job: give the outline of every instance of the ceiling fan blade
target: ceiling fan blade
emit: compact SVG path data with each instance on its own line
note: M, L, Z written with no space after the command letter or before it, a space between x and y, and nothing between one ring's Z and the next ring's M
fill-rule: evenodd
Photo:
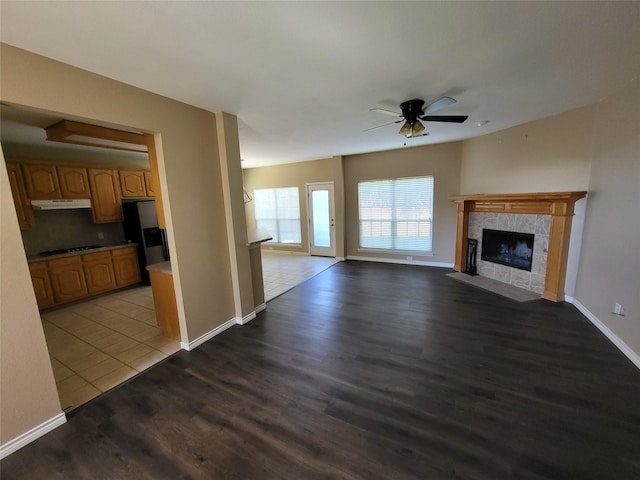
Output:
M422 119L420 120L435 122L462 123L467 120L468 116L432 116L426 115L418 118Z
M401 113L379 108L373 108L369 110L372 111L374 111L390 115L397 116L401 116Z
M398 120L396 121L395 121L372 127L368 129L364 130L364 132L365 132L382 127L393 124L401 123L404 120Z
M438 99L433 102L427 106L424 110L425 114L429 113L433 113L457 102L456 100L450 97L445 96Z

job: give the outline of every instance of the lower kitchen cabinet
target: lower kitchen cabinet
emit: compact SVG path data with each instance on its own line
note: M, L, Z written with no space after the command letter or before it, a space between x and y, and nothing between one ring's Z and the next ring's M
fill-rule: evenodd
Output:
M49 267L49 273L53 292L56 303L62 303L74 300L88 296L88 291L85 279L81 256L73 256L47 262Z
M110 251L106 251L92 254L82 255L83 266L88 292L90 294L96 294L115 289L117 287L114 269Z
M37 262L29 264L29 268L33 285L34 291L38 306L41 309L55 305L55 301L46 262Z
M135 244L122 247L105 248L93 253L80 253L47 260L37 260L29 262L29 267L38 307L42 309L119 289L123 287L140 283L141 278L137 254L137 248Z
M132 246L132 247L117 249L112 251L112 257L115 274L116 285L119 287L139 283L141 278L136 247Z

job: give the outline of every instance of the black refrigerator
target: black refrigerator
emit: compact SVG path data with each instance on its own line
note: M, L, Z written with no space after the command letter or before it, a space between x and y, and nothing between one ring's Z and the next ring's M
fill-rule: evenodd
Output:
M127 242L137 243L137 248L138 258L141 275L141 284L150 285L150 281L148 272L145 267L149 265L169 260L169 254L165 230L159 228L154 200L143 200L139 201L124 201L122 205L124 217L124 231Z

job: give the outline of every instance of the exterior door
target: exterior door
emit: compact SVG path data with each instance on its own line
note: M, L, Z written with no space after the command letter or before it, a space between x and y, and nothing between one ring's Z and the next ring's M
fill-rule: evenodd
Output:
M307 184L308 202L309 227L310 255L336 257L335 234L335 211L333 182L325 183Z

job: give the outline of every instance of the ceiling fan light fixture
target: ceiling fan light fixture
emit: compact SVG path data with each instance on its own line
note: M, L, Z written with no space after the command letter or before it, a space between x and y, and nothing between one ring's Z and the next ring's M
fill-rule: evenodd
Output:
M423 133L425 129L425 128L421 123L420 121L416 120L412 127L412 136L417 136Z
M410 137L412 133L412 127L411 125L407 120L403 125L398 133L406 137Z

